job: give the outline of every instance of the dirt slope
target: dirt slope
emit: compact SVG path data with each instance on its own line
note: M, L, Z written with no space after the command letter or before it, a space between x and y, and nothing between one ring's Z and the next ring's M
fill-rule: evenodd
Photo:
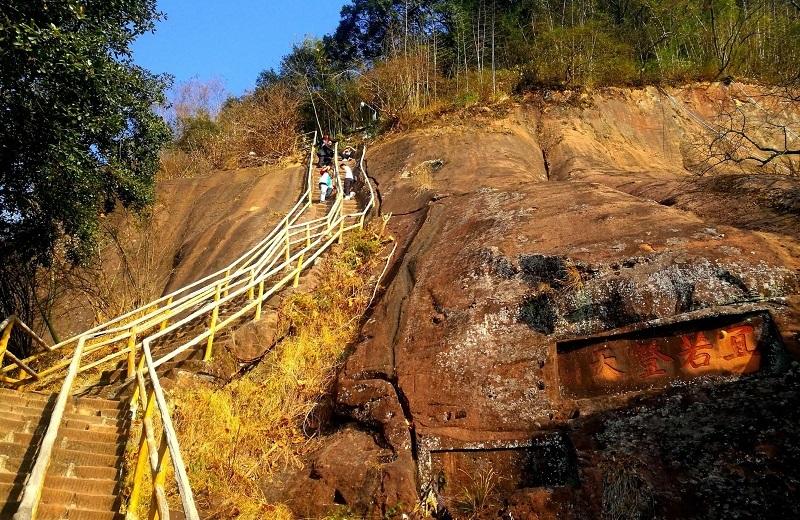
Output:
M104 237L100 251L101 263L93 269L75 270L64 282L64 287L55 304L54 323L62 338L89 327L98 317L107 319L140 305L224 267L263 238L296 201L303 187L305 166L296 165L282 168L255 168L216 172L204 177L164 181L157 187L157 198L150 220L142 221L122 211L108 216L104 220Z
M655 89L602 91L577 99L535 99L494 109L446 116L442 121L396 136L371 149L368 168L380 189L383 213L394 213L390 227L400 245L383 298L372 310L334 389L338 416L327 444L292 484L298 514L315 517L338 507L358 516L379 518L410 510L422 496L437 504L439 518L646 518L659 517L704 518L759 518L789 514L799 498L797 414L785 412L800 404L796 358L800 350L800 217L797 179L736 174L698 179L685 168L705 130L688 113L711 115L714 99L727 95L723 86L703 85L671 92L679 107Z

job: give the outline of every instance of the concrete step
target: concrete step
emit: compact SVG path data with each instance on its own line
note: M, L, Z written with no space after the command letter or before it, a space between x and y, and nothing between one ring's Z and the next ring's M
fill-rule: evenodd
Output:
M72 491L90 495L116 495L121 485L115 478L104 479L92 478L67 477L54 475L47 475L45 485L48 489Z
M119 511L120 501L118 495L108 494L101 494L103 495L81 493L76 490L53 489L48 487L46 482L45 487L42 493L41 504L63 505L69 507L80 509L102 511Z
M65 449L108 455L122 455L125 450L125 444L118 441L120 436L106 437L101 440L95 439L94 435L88 435L84 432L72 430L65 432L60 429L56 446ZM28 446L33 443L40 443L44 434L9 433L5 438L0 439L5 442L11 443L24 446Z
M78 467L82 466L103 467L115 467L121 462L121 455L110 455L78 451L56 447L52 454L51 465L56 464ZM27 467L33 460L36 454L36 450L29 447L0 441L0 453L6 457L1 469L7 472L17 472Z
M119 420L99 417L64 414L60 427L90 432L105 433L122 433L126 428L128 420L118 419ZM47 427L49 417L43 417L32 414L18 413L4 413L0 419L0 436L11 431L22 433L35 433L40 430Z
M116 511L101 511L75 508L64 504L43 504L39 509L37 516L37 520L123 520L125 516Z
M83 407L67 406L64 414L64 418L79 420L87 423L105 425L115 425L121 421L127 421L126 413L124 409L102 409L94 410ZM27 418L40 417L44 416L49 418L52 410L50 406L43 410L38 408L23 407L0 403L0 416L19 420L19 417Z

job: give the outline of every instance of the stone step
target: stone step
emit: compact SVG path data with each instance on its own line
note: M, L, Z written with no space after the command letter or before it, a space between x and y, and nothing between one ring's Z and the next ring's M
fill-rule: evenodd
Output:
M124 431L127 421L122 419L112 419L99 417L64 414L60 427L90 432L107 433L120 433ZM0 435L10 431L22 433L34 433L47 427L49 417L43 417L32 414L16 413L4 413L0 418Z
M115 481L86 481L75 478L58 480L46 477L45 486L42 492L41 504L63 504L83 509L106 510L119 509L120 501L115 492L117 485ZM24 490L25 481L11 483L0 482L0 504L21 501Z
M84 452L56 447L52 451L51 465L58 464L65 466L74 465L74 467L88 466L97 467L115 467L121 462L121 456ZM5 458L0 469L9 472L17 472L26 467L33 461L37 451L28 446L24 446L0 441L0 453Z
M121 435L125 433L125 429L103 427L70 420L62 422L59 430L59 434L67 437L79 439L88 436L95 442L117 442ZM24 421L0 418L0 440L4 439L10 434L12 437L18 434L35 434L42 435L47 424L40 424L36 419L28 419Z
M27 480L27 475L23 474L7 472L0 470L0 483L5 484L18 484L23 483Z
M120 472L117 467L103 466L77 465L73 463L58 461L52 461L48 471L47 479L62 477L69 478L104 480L110 480L116 482L119 478Z
M58 438L56 444L60 448L79 451L109 455L122 455L125 450L125 444L119 441L119 437L117 436L103 438L99 440L92 435L88 435L84 432L73 430L66 432L59 429ZM14 433L12 432L0 440L1 441L24 446L28 446L34 442L38 444L41 440L44 434L34 434Z
M47 475L45 483L45 487L55 490L69 490L83 494L96 495L116 495L121 485L115 478L104 479L90 478L68 477L53 475Z
M55 397L53 394L46 394L35 392L25 392L4 388L0 388L0 402L14 402L23 399L33 402L46 403Z
M5 504L11 502L19 502L24 489L25 481L21 481L17 481L12 483L0 482L0 504Z
M80 420L88 423L105 425L118 423L127 419L125 409L97 409L95 410L84 407L77 407L68 405L65 410L64 418ZM0 416L11 418L18 418L14 416L19 416L27 418L32 417L41 417L43 416L49 417L53 408L49 406L44 409L12 405L8 403L0 403Z
M108 494L88 494L79 492L75 490L51 489L45 484L45 488L42 493L41 503L44 505L50 504L59 505L80 509L102 511L110 511L119 510L120 502L118 495Z
M58 483L63 479L65 481L72 481L79 480L91 488L94 484L100 486L103 482L116 485L119 472L117 468L110 467L90 466L76 466L73 464L58 462L54 462L49 466L47 477L48 484L55 488L59 488L64 487ZM19 473L16 471L8 471L4 470L4 462L8 456L0 455L0 482L7 484L19 483L25 481L27 477L27 473Z
M34 392L24 392L2 388L0 388L0 403L8 403L13 404L23 402L28 404L24 405L30 407L40 404L42 408L49 402L55 403L55 395L51 394L45 394ZM117 400L113 400L96 398L71 398L69 405L93 410L102 409L111 409L111 410L124 408L124 404Z
M40 506L37 516L37 520L123 520L125 516L117 511L100 511L74 508L64 504L44 504Z

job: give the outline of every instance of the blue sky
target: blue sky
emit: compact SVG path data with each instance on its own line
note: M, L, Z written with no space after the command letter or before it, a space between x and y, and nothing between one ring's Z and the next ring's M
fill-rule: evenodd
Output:
M306 35L319 36L332 32L338 23L340 11L346 0L291 0L285 1L263 0L158 0L158 8L167 14L167 19L160 23L155 33L143 35L133 44L134 58L137 63L157 73L170 73L180 82L196 77L202 80L217 78L223 80L229 91L237 95L253 88L258 73L265 68L278 67L281 57L291 50L292 44L303 40Z

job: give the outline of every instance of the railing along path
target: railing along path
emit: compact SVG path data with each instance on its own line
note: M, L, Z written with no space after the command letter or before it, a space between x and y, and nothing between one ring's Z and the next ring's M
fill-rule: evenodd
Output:
M0 366L0 383L17 388L29 388L62 380L60 392L33 469L29 476L15 520L33 520L35 516L61 419L79 373L126 359L127 382L135 385L130 405L133 413L142 410L142 431L128 508L128 518L136 518L146 474L149 466L151 486L151 516L168 520L169 514L165 485L167 470L171 464L185 517L190 520L199 518L167 402L157 374L158 367L192 349L201 349L205 361L212 359L214 339L219 332L251 316L254 321L260 320L264 303L288 285L297 286L301 273L349 230L363 227L366 218L375 206L375 192L366 173L363 149L360 164L361 175L367 188L363 210L350 214L343 214L343 188L339 173L338 146L334 149L336 196L325 215L314 219L313 209L315 134L310 153L305 190L298 201L264 239L226 267L156 300L57 344L50 346L13 315L0 324ZM40 351L22 360L6 350L14 326L33 338ZM180 334L188 328L194 335L184 341ZM154 418L159 420L160 428L155 427Z

